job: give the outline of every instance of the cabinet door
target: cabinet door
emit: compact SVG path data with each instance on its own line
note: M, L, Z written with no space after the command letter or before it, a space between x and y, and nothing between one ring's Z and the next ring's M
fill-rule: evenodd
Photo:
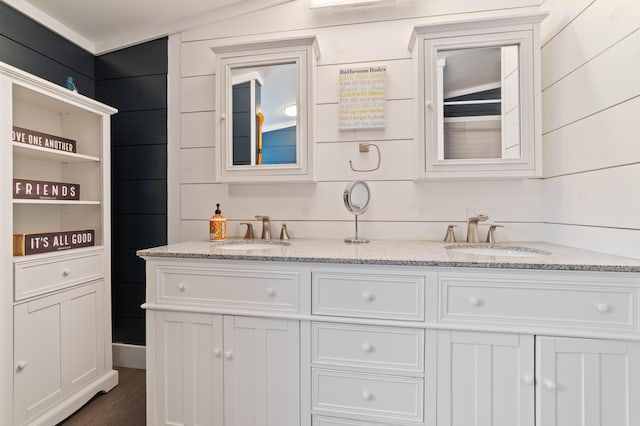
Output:
M640 424L640 343L636 342L612 341L588 339L536 337L537 374L538 426L631 426Z
M300 422L300 346L299 321L257 318L224 316L224 360L225 426L252 426L256 425L273 426L298 426Z
M438 331L437 378L437 425L442 426L533 426L534 420L534 337L526 335L453 331Z
M167 425L192 425L223 426L222 347L222 316L218 315L166 312L156 312L156 368L155 375L157 392L155 396L156 404L156 412L149 418L155 418L158 424Z
M100 281L58 294L37 299L14 307L15 328L14 343L14 423L20 424L37 416L45 410L57 404L63 398L95 377L104 367L103 334L98 332L99 322L97 303L104 282Z

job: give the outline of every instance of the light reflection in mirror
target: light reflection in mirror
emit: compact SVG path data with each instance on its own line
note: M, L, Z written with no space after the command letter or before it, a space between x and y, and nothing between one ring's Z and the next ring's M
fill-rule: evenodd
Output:
M438 121L438 156L440 160L479 159L521 159L521 146L520 129L518 45L509 45L439 50L437 56L438 74L438 103L440 107Z
M261 66L231 68L232 88L231 92L232 102L232 165L237 166L253 166L287 164L295 164L297 160L297 116L285 115L284 106L297 105L297 63L270 64Z

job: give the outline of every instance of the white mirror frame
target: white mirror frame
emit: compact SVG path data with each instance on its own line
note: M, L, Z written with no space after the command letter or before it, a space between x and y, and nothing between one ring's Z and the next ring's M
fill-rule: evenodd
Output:
M216 56L216 107L215 116L218 137L215 143L215 172L216 182L239 183L302 181L313 181L313 117L314 81L316 62L319 57L319 51L316 36L304 37L211 46L212 50ZM296 126L296 163L253 166L232 164L231 155L232 127L230 117L232 99L231 70L237 68L283 64L294 62L297 66L297 94L298 116Z
M417 92L416 105L417 117L416 136L418 143L416 179L433 179L537 177L542 175L541 97L539 24L547 13L524 14L447 22L415 27L409 45L414 60ZM491 46L518 45L519 49L521 158L517 159L440 159L438 141L442 139L437 129L442 129L441 108L438 104L438 77L437 52L444 50Z

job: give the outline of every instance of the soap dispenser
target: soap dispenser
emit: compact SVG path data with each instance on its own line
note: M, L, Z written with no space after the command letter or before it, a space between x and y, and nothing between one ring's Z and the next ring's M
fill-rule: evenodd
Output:
M226 239L226 229L227 221L225 217L221 213L220 204L216 204L216 209L214 214L210 220L210 240L215 241L222 241Z

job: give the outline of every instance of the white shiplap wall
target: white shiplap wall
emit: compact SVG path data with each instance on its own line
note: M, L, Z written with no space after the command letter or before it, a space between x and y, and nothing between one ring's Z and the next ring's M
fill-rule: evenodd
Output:
M540 0L489 0L481 2L470 0L398 0L391 6L337 9L308 9L308 0L296 0L273 8L215 23L180 34L181 48L180 116L176 121L180 127L180 159L172 158L180 164L180 208L177 240L207 239L208 219L219 202L229 221L229 233L238 237L241 233L240 222L251 221L256 214L271 215L273 233L277 235L281 223L287 223L291 237L343 238L353 232L352 216L343 207L341 196L346 183L355 179L368 180L372 191L371 207L362 217L362 233L369 238L441 239L449 222L459 224L457 231L459 239L464 237L467 208L492 208L496 222L504 224L500 237L509 240L551 240L564 244L603 249L597 238L606 235L617 239L623 233L628 255L640 255L630 247L633 231L610 229L625 213L617 211L608 216L595 213L585 219L575 212L592 201L576 192L571 200L563 192L568 184L591 190L599 174L614 173L613 179L621 179L622 171L602 171L559 177L555 176L601 168L606 157L587 153L582 146L566 159L557 159L555 155L582 145L578 139L587 135L597 142L595 132L580 130L571 123L581 117L571 110L545 116L546 174L550 179L536 180L417 182L412 181L416 147L412 130L417 119L412 106L416 95L412 80L414 69L407 46L412 27L430 22L455 18L536 9ZM214 40L240 41L259 36L286 37L316 34L321 52L317 70L315 109L315 184L228 185L215 183L213 165L216 129L214 114L215 63L210 47ZM388 68L387 127L383 130L338 131L338 69L365 64L385 64ZM566 92L573 86L563 84L586 60L568 58L563 52L572 41L564 32L578 21L575 17L592 2L588 1L547 0L544 5L551 13L545 28L544 73L545 105L575 107ZM348 160L363 168L375 164L375 152L365 155L358 152L358 141L377 142L382 152L381 170L369 173L355 173L349 169ZM619 129L617 146L638 157L640 150L623 135L630 132ZM618 165L631 154L615 153L608 157L611 164ZM620 114L633 117L634 105L619 106ZM573 204L559 211L554 204L560 199ZM585 228L576 224L598 226L586 229L586 239L575 239ZM630 9L638 9L631 0L623 3ZM547 64L561 57L559 68ZM597 90L608 86L605 76ZM623 201L613 194L609 202ZM598 38L590 45L604 46ZM617 95L612 93L606 102L613 102ZM615 243L605 248L615 251ZM587 23L584 32L594 23ZM592 6L608 0L598 0Z
M638 129L640 113L640 3L636 0L545 0L541 7L551 13L542 25L543 148L544 156L544 203L543 220L546 224L547 241L640 258L640 139Z

